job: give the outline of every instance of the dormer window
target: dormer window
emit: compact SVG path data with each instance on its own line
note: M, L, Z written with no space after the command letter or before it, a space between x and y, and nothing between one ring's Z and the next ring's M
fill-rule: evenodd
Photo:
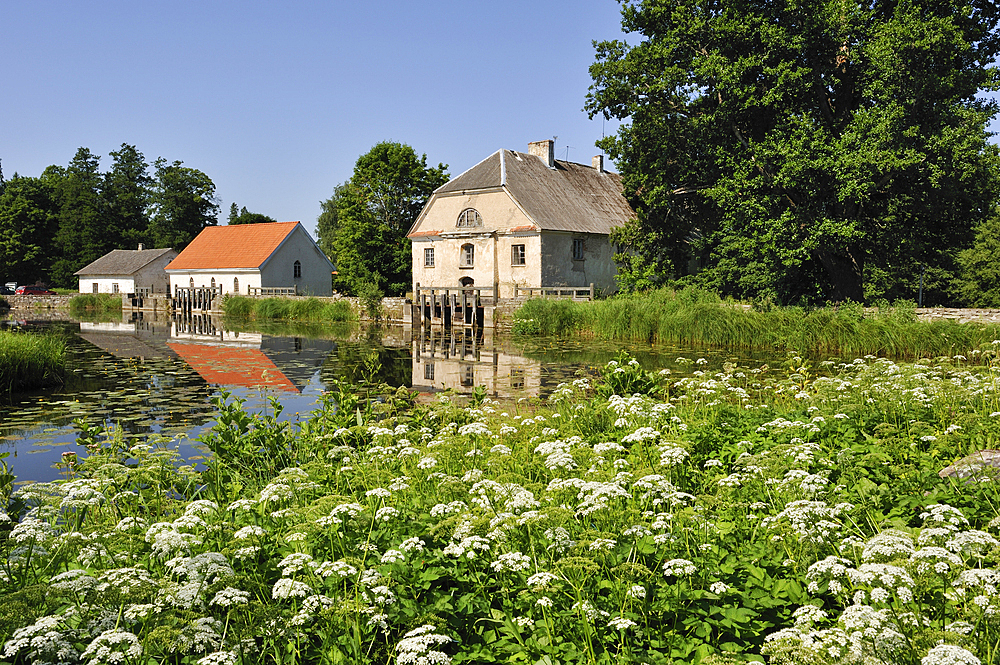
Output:
M483 223L481 215L475 209L469 208L462 211L459 216L455 227L463 228L476 227L482 227Z

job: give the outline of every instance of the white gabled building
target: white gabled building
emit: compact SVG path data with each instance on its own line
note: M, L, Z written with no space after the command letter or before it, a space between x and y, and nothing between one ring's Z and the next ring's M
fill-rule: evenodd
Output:
M169 285L165 267L179 254L171 248L157 249L145 249L140 244L138 250L114 250L74 273L79 279L79 293L115 293L132 294L147 290L152 293L168 293Z
M166 268L172 293L176 293L176 288L209 287L220 289L223 294L237 293L245 295L258 288L295 288L299 295L332 296L332 264L298 221L206 227Z

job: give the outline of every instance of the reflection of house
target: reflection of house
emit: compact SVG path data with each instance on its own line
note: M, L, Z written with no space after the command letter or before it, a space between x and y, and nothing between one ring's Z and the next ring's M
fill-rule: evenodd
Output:
M81 322L79 336L91 344L116 357L125 358L169 358L175 355L165 344L168 336L166 325L151 325L135 321L123 321L121 322Z
M255 388L262 387L280 391L291 391L298 392L299 390L260 349L237 346L169 341L168 346L192 367L209 384Z
M413 280L423 287L492 286L499 283L501 297L512 297L514 287L584 287L592 283L605 291L614 289L616 270L608 235L613 227L624 225L634 214L623 196L620 177L603 169L603 157L595 157L591 166L555 160L553 140L529 144L529 154L502 149L436 190L411 228Z
M266 288L295 288L297 293L305 295L328 296L332 294L331 273L334 267L298 221L206 227L167 267L171 290L176 293L176 288L209 287L220 289L222 293L249 293L251 289Z
M541 362L501 351L492 346L484 348L471 330L454 329L443 335L435 335L433 329L427 329L426 333L413 341L412 388L419 392L431 392L448 388L464 393L471 392L474 387L485 386L488 395L512 398L540 395L541 381Z
M335 343L329 340L262 336L258 333L223 331L212 326L188 327L175 324L173 339L166 345L183 359L208 383L229 387L257 388L262 387L285 392L300 392L307 387L335 347Z
M138 293L147 289L152 293L166 293L169 287L165 267L177 256L177 252L170 248L160 249L145 249L140 244L138 250L114 250L74 273L79 279L79 293Z

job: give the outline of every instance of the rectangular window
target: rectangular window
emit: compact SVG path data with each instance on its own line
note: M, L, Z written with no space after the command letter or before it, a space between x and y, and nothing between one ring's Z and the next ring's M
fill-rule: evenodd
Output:
M119 293L119 284L117 283L112 283L112 293Z
M464 366L461 377L461 387L474 387L475 381L474 366Z
M430 268L435 267L435 259L434 248L424 248L424 266Z
M94 293L98 293L99 291L99 286L98 282L94 282L92 285L92 292Z
M470 267L474 265L474 246L470 244L467 244L462 246L462 265Z
M424 379L433 381L435 377L435 365L432 361L424 364Z
M510 373L510 384L512 389L523 389L525 385L524 380L524 368L511 368Z
M512 245L512 265L517 266L521 266L526 265L526 253L524 244L520 244L516 245Z
M576 237L573 241L573 260L584 260L584 240Z

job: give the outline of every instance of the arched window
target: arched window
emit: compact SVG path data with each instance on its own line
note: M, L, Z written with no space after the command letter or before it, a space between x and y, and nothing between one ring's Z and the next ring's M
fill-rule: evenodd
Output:
M475 209L469 208L462 211L459 216L456 225L458 227L482 227L483 223L481 215Z
M211 280L211 287L213 292L216 286L216 279L213 277Z
M302 276L301 265L300 261L296 260L293 265L293 279L300 279Z
M474 246L471 244L464 244L461 248L460 266L469 267L474 266Z
M233 286L233 293L235 294L239 294L239 283L238 278L234 277Z
M193 277L191 277L189 281L189 287L193 289L195 285Z

